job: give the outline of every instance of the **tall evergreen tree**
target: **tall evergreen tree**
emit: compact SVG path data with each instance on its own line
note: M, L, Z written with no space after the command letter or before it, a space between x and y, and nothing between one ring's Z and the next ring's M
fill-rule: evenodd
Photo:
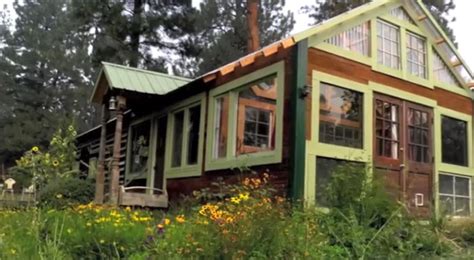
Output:
M9 102L8 106L1 109L0 122L0 162L14 159L25 150L34 145L46 145L52 133L61 123L76 118L76 122L82 126L86 125L91 116L90 106L86 105L88 95L91 90L91 72L87 41L83 36L72 33L77 26L69 17L69 0L18 0L13 4L17 17L14 31L4 30L2 35L3 45L0 50L0 88Z
M187 73L191 75L201 74L216 68L245 55L248 49L249 29L247 22L247 0L204 0L200 5L199 10L195 10L193 14L187 17L193 21L188 23L193 25L191 35L181 40L181 45L185 51L181 53L185 59L181 61L181 67L188 69ZM295 22L292 12L283 10L286 1L278 0L260 0L258 8L258 22L260 35L260 46L264 46L271 43L282 39L288 35L293 28ZM195 63L200 64L196 69Z
M373 1L371 0L354 0L350 1L330 0L320 1L322 0L316 0L316 4L304 6L302 10L307 13L310 17L314 19L314 24L316 24L333 17L348 11L361 5ZM442 27L450 39L455 43L455 37L453 31L449 26L449 22L454 22L455 18L449 19L448 16L450 11L456 9L453 0L423 0L423 3L426 5L437 21Z
M137 67L141 67L158 71L166 71L166 67L170 65L171 61L160 54L164 55L175 47L167 35L167 31L177 26L176 14L191 6L191 0L111 0L93 0L89 1L73 0L74 17L80 24L78 30L91 36L92 55L94 66L98 67L101 61L107 61Z

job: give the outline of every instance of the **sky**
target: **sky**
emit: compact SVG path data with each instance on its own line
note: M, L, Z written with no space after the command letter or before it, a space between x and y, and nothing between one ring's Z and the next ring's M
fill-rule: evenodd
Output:
M456 6L455 10L450 13L450 16L455 18L456 20L449 25L453 28L458 44L458 48L461 55L472 70L474 70L474 35L472 35L474 23L474 16L472 12L474 9L474 1L470 0L453 0ZM302 6L315 4L317 0L287 0L285 8L294 12L296 23L292 33L296 33L304 30L308 28L311 21L307 15L300 12ZM0 9L6 4L10 8L14 0L0 0ZM194 6L198 6L202 0L192 0Z

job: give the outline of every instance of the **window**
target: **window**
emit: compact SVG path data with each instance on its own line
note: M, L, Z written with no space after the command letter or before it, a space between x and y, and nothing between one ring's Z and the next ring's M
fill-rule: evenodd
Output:
M439 192L441 208L445 214L456 216L466 216L470 215L471 209L470 182L469 178L445 174L439 174Z
M425 39L422 38L416 35L411 33L407 33L407 64L408 72L413 75L423 78L427 78L426 53L426 48Z
M397 27L382 21L378 20L377 23L377 51L378 63L393 69L400 69L400 29Z
M240 91L238 95L237 133L236 146L236 154L252 153L261 151L274 150L274 143L275 116L276 102L276 93L275 76L269 78L260 80Z
M172 138L171 159L171 167L174 168L194 165L198 164L199 145L201 121L201 105L194 105L173 113L172 118L171 134Z
M212 89L209 94L210 102L207 129L208 133L206 155L206 170L216 170L247 166L251 166L278 163L282 160L283 129L284 75L284 62L280 61L259 70L250 73Z
M343 146L357 148L362 148L363 124L362 125L363 105L363 94L347 89L338 87L324 83L321 84L320 105L320 116L319 141L323 143L333 144Z
M433 50L433 70L434 78L440 82L446 83L446 84L459 86L460 85L453 74L448 68L442 59L437 52Z
M129 174L133 174L133 175L146 173L147 172L149 153L149 146L151 125L151 121L149 120L131 126L131 134L129 158L130 158Z
M397 7L399 8L395 8L390 11L390 15L391 15L399 19L410 23L411 24L415 25L414 21L411 18L406 12L403 7Z
M464 121L458 120L450 117L442 116L442 162L452 164L463 166L468 166L468 159L467 148L468 143L467 134L467 123Z
M408 108L408 158L413 161L418 162L431 163L430 152L430 138L431 140L430 132L430 128L429 124L431 123L430 115L427 112L412 108Z
M354 27L348 30L333 36L325 41L326 43L340 47L344 49L356 52L361 54L365 56L370 56L370 24L371 23L367 22L360 25Z
M365 174L364 164L362 163L346 161L321 157L317 157L316 162L316 201L319 206L329 206L327 191L329 185L331 181L332 175L337 172L342 172L340 171L349 172L349 170L351 174Z
M229 97L230 96L226 95L221 97L216 98L215 113L215 123L214 134L215 138L214 143L214 151L213 158L221 158L226 157L227 147L227 132L229 104Z
M377 99L375 104L376 122L376 152L378 156L381 156L394 159L399 159L400 132L400 110L399 105L385 100L381 100Z

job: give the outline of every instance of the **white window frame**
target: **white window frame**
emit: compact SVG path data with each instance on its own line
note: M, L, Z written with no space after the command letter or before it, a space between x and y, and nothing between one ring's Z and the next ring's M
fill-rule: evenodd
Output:
M454 178L453 183L453 194L448 194L439 192L438 197L441 206L441 196L451 197L453 200L453 208L455 212L456 206L456 198L465 198L469 199L469 214L468 216L472 215L472 182L471 177L458 175L444 172L440 172L438 175L438 183L439 181L440 182L440 178L441 175L450 176ZM456 178L461 178L468 179L469 184L469 196L460 195L456 195L456 189L455 191L456 185L456 181L455 183ZM461 215L455 215L456 212L453 213L455 214L451 216L457 216L461 217ZM438 184L438 188L439 190L440 183Z
M407 63L407 72L413 75L425 79L429 78L428 77L427 54L426 39L414 33L407 31L406 36L407 43L406 41ZM418 60L411 59L410 55L408 55L410 51L416 53L418 57L421 53L423 56L423 60L421 64ZM410 45L414 40L418 46L419 41L421 41L423 48L421 51L415 46ZM422 68L421 75L418 69ZM412 70L417 67L417 71Z
M376 25L377 30L376 34L377 40L377 63L386 67L397 70L401 70L402 65L401 64L402 60L401 49L402 44L401 39L401 28L388 22L384 21L380 19L377 19L377 27ZM396 30L397 39L387 38L384 32L384 27L388 27L392 30ZM393 54L391 46L392 42L397 44L397 52ZM387 61L385 59L385 54L390 55L390 64L387 64ZM398 63L394 67L393 59L398 59ZM391 44L387 47L384 41L389 41ZM382 46L378 43L381 38ZM381 25L380 30L379 29L379 24ZM381 58L381 63L379 62Z

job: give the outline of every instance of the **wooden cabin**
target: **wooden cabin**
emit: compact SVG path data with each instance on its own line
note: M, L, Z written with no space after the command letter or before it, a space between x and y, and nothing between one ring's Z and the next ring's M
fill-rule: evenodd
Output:
M450 215L472 215L473 139L473 101L470 87L473 81L472 73L452 43L420 0L377 0L331 19L286 39L281 40L197 78L189 79L111 64L104 63L91 100L103 106L103 124L77 137L82 160L94 166L97 161L97 201L111 200L123 205L166 207L170 200L208 186L219 177L231 181L239 178L235 168L248 167L258 172L269 172L274 183L281 192L310 203L323 204L325 187L335 166L350 162L363 164L376 176L386 181L388 187L396 190L411 209L425 215L443 207ZM107 116L109 110L114 111L112 116Z

